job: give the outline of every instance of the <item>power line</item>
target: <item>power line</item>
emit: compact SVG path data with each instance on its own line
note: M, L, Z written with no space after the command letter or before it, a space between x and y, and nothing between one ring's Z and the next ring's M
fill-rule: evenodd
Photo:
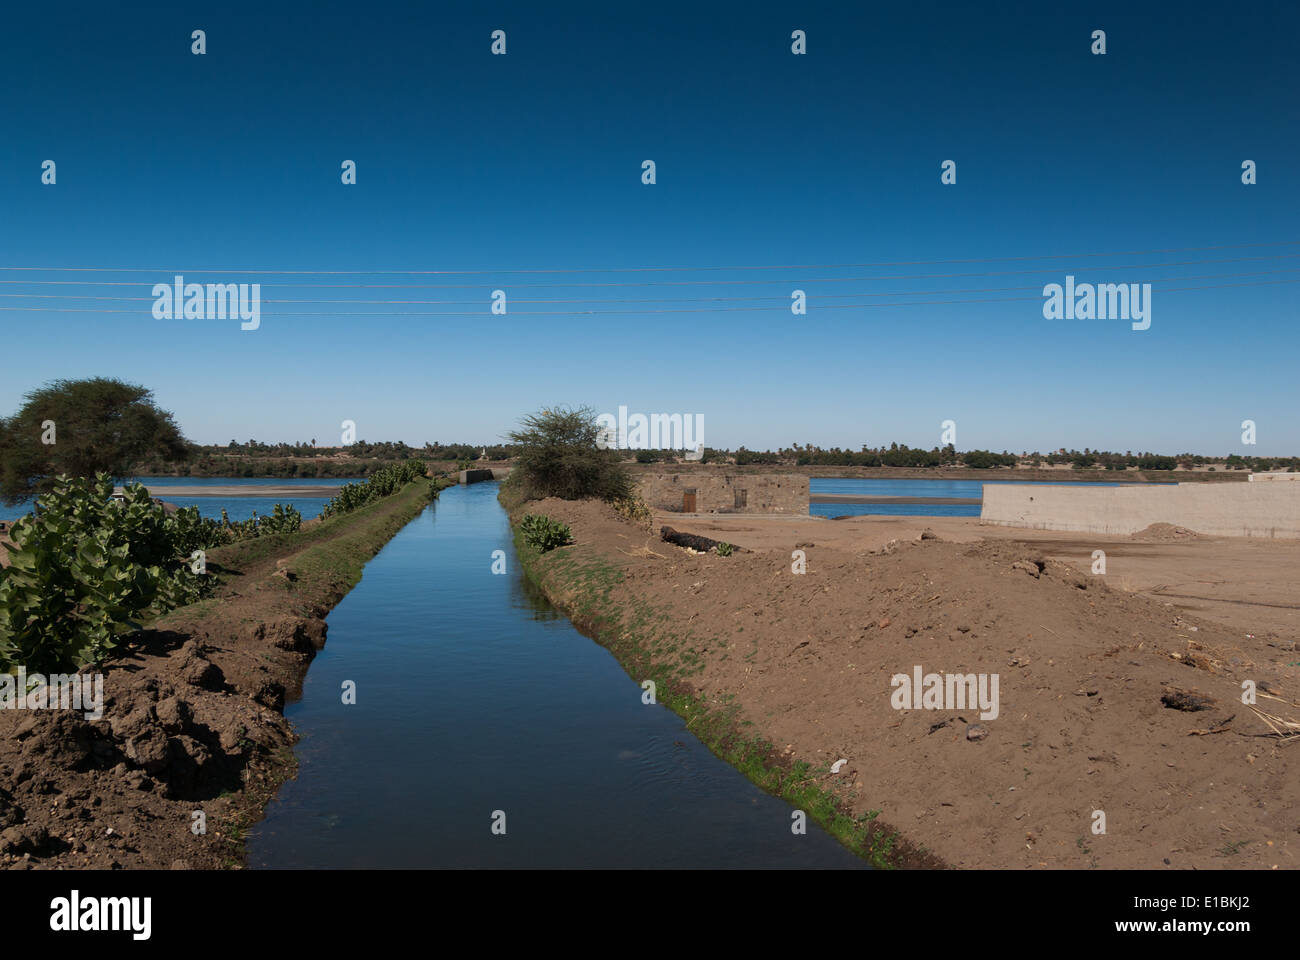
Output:
M788 305L771 307L662 308L626 311L590 310L555 311L512 311L505 316L539 316L562 317L587 316L622 316L656 314L785 311ZM481 310L472 312L378 312L370 311L348 312L294 312L274 315L280 319L331 317L348 318L368 318L403 317L433 319L481 319L489 314ZM862 304L830 304L817 309L872 309L926 305L955 305L959 304L1042 301L1041 296L912 301ZM141 315L139 310L99 308L0 306L0 311L64 312ZM1163 293L1300 283L1298 279L1263 281L1166 288Z
M510 303L549 304L579 303L584 304L676 303L789 301L789 295L772 296L640 298L511 298ZM482 298L470 300L331 299L261 298L260 303L287 304L432 305L478 305L484 302ZM858 292L838 294L809 294L814 299L841 299L859 297L894 297L1016 291L1038 289L1037 285L1018 285L1006 287L990 287L880 292ZM120 302L153 302L156 297L134 297L76 294L0 293L0 298L113 301ZM1278 270L1243 273L1225 273L1153 278L1148 283L1166 283L1192 280L1266 276L1300 271L1298 267Z
M744 271L803 269L847 269L867 267L1005 262L1047 259L1077 259L1114 256L1137 256L1170 253L1300 245L1300 240L1265 242L1086 253L967 258L933 259L847 263L772 265L613 267L473 269L467 270L308 270L173 268L59 267L34 267L0 266L0 271L53 272L166 273L230 274L243 275L354 275L358 276L403 275L472 275L594 273Z
M869 282L889 280L919 280L1038 275L1060 275L1062 267L1001 271L974 271L945 273L877 275L873 276L766 279L687 280L551 282L521 281L509 284L509 288L534 287L566 289L595 288L698 286L728 286L761 284L776 285L827 283ZM1296 259L1300 253L1257 257L1197 259L1143 264L1125 264L1089 267L1089 271L1134 271L1168 267L1228 263L1250 263ZM359 285L284 284L291 287L327 287L345 289L485 289L485 284ZM20 280L0 282L31 285L77 282L69 281ZM151 285L147 281L139 283L118 282L118 285Z

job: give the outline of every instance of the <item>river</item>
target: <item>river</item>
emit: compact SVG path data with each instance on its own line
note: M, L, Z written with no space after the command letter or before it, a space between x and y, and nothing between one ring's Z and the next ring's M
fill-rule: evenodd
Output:
M809 490L813 494L845 494L937 498L982 498L984 486L991 484L1025 484L1042 485L1042 481L960 480L928 478L832 478L812 477ZM953 504L931 503L893 504L884 503L866 504L812 503L810 509L810 515L829 517L867 515L953 516L979 517L981 510L980 504ZM1117 482L1077 481L1063 479L1058 483L1067 483L1072 486L1119 486Z

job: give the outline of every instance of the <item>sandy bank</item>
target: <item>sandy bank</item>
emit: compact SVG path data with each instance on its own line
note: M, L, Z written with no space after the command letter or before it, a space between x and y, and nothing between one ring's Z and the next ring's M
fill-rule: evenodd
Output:
M211 497L232 498L243 497L276 498L291 501L295 498L334 498L342 488L342 484L328 485L249 485L159 485L149 488L150 494L164 500L175 498ZM119 494L123 492L121 487L117 487L114 492Z
M1300 864L1300 785L1294 744L1282 743L1240 697L1244 680L1258 685L1258 710L1300 721L1295 580L1300 559L1276 542L1066 535L980 526L974 518L867 517L850 520L662 515L659 523L749 548L729 557L689 554L616 517L605 505L548 500L527 507L571 523L576 543L536 559L536 575L548 593L567 606L632 613L606 641L615 652L640 649L639 660L619 654L634 677L658 661L670 662L701 704L733 704L751 732L771 744L772 758L808 761L813 777L856 817L877 809L882 819L953 866L1036 868L1293 868ZM970 707L894 709L892 677L915 670L1000 677L997 717L982 718ZM1205 710L1186 712L1166 704L1170 691L1195 691L1209 700ZM1106 552L1107 573L1092 575L1093 550ZM1097 810L1105 814L1105 834L1093 833ZM807 572L794 573L795 550L801 551ZM939 539L917 539L927 526Z

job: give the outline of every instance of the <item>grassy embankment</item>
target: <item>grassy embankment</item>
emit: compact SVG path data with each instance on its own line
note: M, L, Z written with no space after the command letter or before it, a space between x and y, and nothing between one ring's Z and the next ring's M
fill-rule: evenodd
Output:
M665 611L656 609L618 590L624 575L598 557L583 553L580 545L543 553L526 543L517 526L528 506L503 489L500 501L510 515L514 543L525 575L586 635L608 649L637 683L654 680L656 699L686 721L686 727L714 753L768 793L781 797L837 838L847 848L879 868L941 865L933 856L900 840L898 833L877 821L879 810L853 817L835 796L816 785L814 775L828 773L805 762L783 759L773 744L753 735L732 695L718 701L697 690L691 678L704 670L697 651L723 643L722 639L688 633Z
M283 580L281 595L287 592L290 596L256 612L271 615L323 616L360 580L363 566L443 489L456 483L447 477L437 477L431 481L414 481L395 494L346 513L306 525L296 533L263 536L213 549L207 555L208 568L226 582L213 596L166 615L150 626L156 629L175 629L175 621L182 620L191 625L213 615L223 614L223 595L229 592L231 582L245 578L271 563L292 558L293 581Z

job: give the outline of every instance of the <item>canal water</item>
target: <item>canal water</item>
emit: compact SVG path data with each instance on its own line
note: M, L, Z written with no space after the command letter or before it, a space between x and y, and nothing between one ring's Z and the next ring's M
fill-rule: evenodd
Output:
M285 709L300 734L298 778L286 783L248 839L248 866L255 868L329 867L702 868L799 867L862 868L866 865L813 823L805 836L791 833L791 806L763 792L708 751L666 707L642 705L640 687L604 648L577 632L521 575L495 482L448 489L368 564L362 580L329 615L328 643L309 668L301 700ZM508 572L492 574L493 551L504 551ZM343 685L355 682L356 704L343 704ZM505 835L491 832L497 810L505 814Z

